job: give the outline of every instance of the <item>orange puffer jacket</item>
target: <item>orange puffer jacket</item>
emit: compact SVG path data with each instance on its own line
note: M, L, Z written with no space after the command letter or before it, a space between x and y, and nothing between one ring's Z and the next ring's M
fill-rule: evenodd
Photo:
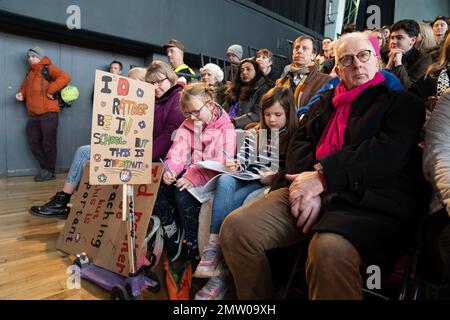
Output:
M54 95L58 91L66 86L70 81L70 75L53 65L48 57L44 57L38 64L31 65L28 73L19 91L22 93L26 101L26 106L30 115L34 116L43 114L49 112L59 112L59 104L56 99L52 100L47 97L47 93ZM42 77L42 69L44 65L48 65L49 73L53 81L49 82Z

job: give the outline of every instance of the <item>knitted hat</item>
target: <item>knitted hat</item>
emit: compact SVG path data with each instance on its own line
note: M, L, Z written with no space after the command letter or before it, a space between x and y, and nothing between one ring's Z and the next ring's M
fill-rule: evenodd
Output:
M168 41L168 43L163 46L166 49L170 47L176 47L180 49L180 50L184 52L185 50L185 49L182 43L175 39L172 39Z
M44 52L45 51L38 46L36 46L28 50L27 55L32 55L41 60L42 60L45 55Z
M220 67L215 64L211 63L209 63L200 69L200 73L201 72L204 70L209 70L216 78L218 82L222 82L223 78L224 78L224 74Z
M242 46L237 44L232 44L227 50L227 54L230 53L234 54L235 55L240 59L242 59L243 55L243 50Z

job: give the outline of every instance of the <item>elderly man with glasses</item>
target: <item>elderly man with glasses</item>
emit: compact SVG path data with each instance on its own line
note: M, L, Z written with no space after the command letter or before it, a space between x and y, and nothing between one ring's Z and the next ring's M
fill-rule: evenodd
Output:
M342 81L335 89L325 92L304 116L288 147L285 173L267 196L232 212L225 220L220 233L220 239L225 259L234 277L238 299L268 299L273 297L273 288L270 264L265 254L267 250L289 246L302 241L308 245L308 258L306 262L306 276L310 299L362 299L364 285L360 271L362 266L377 265L383 274L387 273L406 247L419 215L424 209L428 199L424 180L421 170L421 155L417 145L421 128L424 121L424 105L414 96L405 92L392 92L379 69L379 57L370 38L364 33L357 32L344 35L335 44L337 66L335 70Z

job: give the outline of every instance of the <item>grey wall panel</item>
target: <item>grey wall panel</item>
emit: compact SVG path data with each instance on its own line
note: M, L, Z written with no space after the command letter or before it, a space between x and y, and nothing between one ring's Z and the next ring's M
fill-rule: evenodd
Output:
M89 144L92 112L92 97L95 69L105 69L111 60L116 59L122 61L127 71L130 64L137 65L143 65L143 58L132 57L60 44L2 33L0 33L0 55L5 62L1 68L0 85L3 81L3 101L0 111L4 115L0 120L0 126L5 132L4 139L0 138L0 166L4 160L3 167L8 176L35 174L38 166L28 148L25 132L25 126L28 117L24 103L15 101L15 95L23 80L28 69L26 58L26 53L29 48L35 45L41 46L54 64L71 74L73 84L77 86L80 92L80 97L74 104L72 108L63 110L60 115L58 134L58 146L57 169L66 170L70 165L74 153L79 146Z
M421 0L395 0L395 9L394 22L403 19L414 19L418 21L427 20L433 21L438 15L450 16L450 1L446 0L429 0L425 1Z
M163 45L169 38L176 38L183 42L190 53L201 53L222 58L226 57L226 49L230 44L237 43L257 48L266 47L277 53L285 54L284 45L286 39L295 39L302 31L310 33L314 32L290 21L248 1L218 0L133 0L126 1L118 0L62 0L58 1L34 0L15 1L11 0L1 0L0 5L0 10L3 10L65 25L67 17L66 10L69 5L74 4L79 6L81 10L81 27L84 29L143 42L158 46Z
M231 44L236 43L257 48L266 47L277 53L286 55L286 39L294 39L302 32L310 33L314 32L244 0L94 0L0 0L0 11L18 15L19 25L21 17L31 17L47 22L58 23L64 31L68 15L65 10L71 5L78 5L81 10L81 26L83 30L94 33L97 38L105 39L102 34L131 40L159 47L171 38L176 38L183 42L188 53L226 58L226 48ZM39 20L31 26L24 24L24 29L17 28L9 33L2 33L0 39L0 59L5 62L0 62L0 84L3 89L0 94L0 125L6 133L0 140L0 173L6 170L9 175L34 174L37 165L28 149L24 130L27 116L23 103L16 102L14 96L28 68L24 53L33 45L39 45L43 47L54 63L70 73L74 84L79 88L81 96L72 109L65 110L61 113L58 140L58 153L57 168L64 169L68 168L75 150L81 145L89 143L89 135L91 119L91 99L94 69L105 68L111 59L116 58L122 61L127 70L130 64L141 65L150 57L136 58L118 55L98 50L99 46L88 46L92 49L80 48L78 43L71 44L70 31L64 32L65 44L33 39L33 30L39 31ZM162 50L144 54L157 56ZM44 39L56 41L49 33ZM121 48L121 44L118 40L116 48ZM126 50L117 50L117 52L129 52ZM28 31L26 38L22 32Z
M6 151L6 137L7 129L5 125L6 111L6 96L10 90L5 83L4 77L0 75L0 177L6 176L6 158L7 160L5 149ZM5 55L0 55L0 70L5 70L6 59ZM4 52L4 37L0 34L0 52Z

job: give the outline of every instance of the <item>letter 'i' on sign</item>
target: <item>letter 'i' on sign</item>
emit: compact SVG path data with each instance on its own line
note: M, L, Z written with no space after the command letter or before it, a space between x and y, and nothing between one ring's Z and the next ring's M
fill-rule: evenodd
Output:
M104 86L101 90L102 93L109 94L112 92L111 89L108 88L108 83L112 81L112 77L108 76L103 76L101 79L103 83L104 81Z
M366 285L369 290L377 289L381 289L381 274L380 267L376 265L369 265L367 269L366 273L371 275L367 278L366 283Z

